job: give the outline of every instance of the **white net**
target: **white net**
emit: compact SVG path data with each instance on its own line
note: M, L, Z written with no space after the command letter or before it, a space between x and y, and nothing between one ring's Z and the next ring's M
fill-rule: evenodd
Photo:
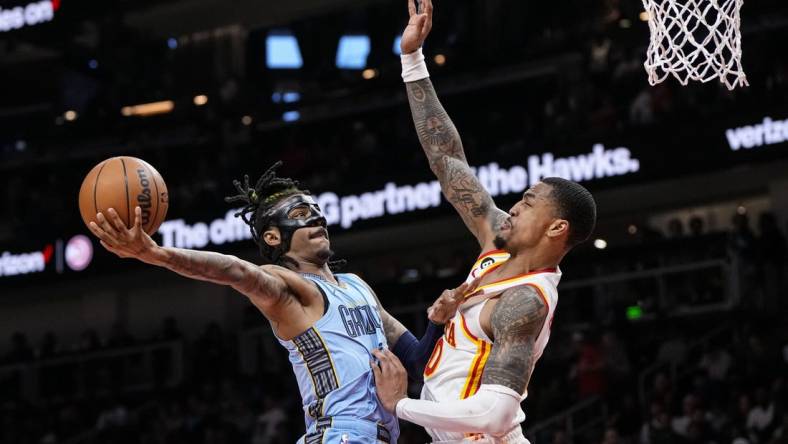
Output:
M663 81L667 76L672 75L684 86L690 80L706 82L717 78L731 90L738 86L749 85L741 64L741 55L740 10L744 0L643 0L651 33L651 38L646 61L644 65L649 77L649 84L654 85Z

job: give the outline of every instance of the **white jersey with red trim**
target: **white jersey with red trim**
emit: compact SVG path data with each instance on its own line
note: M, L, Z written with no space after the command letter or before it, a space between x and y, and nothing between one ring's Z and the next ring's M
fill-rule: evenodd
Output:
M421 399L444 402L467 398L476 393L479 388L486 363L493 343L483 330L480 323L480 314L487 300L498 295L506 289L526 285L533 287L544 300L548 308L547 318L535 344L535 364L543 352L550 337L550 326L558 299L557 287L562 273L557 269L537 270L515 277L483 285L461 305L453 319L446 325L444 335L437 343L424 371L424 384L421 395ZM503 264L510 256L507 252L496 250L481 255L473 267L468 277L468 282L488 273ZM449 432L426 429L434 441L467 441L504 442L495 438L477 434ZM518 429L526 417L521 408L512 425L512 430ZM523 401L527 395L527 391L522 396Z

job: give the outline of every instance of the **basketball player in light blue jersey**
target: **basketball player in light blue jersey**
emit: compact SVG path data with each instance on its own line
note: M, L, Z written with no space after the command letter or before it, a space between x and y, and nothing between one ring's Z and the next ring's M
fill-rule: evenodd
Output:
M443 293L428 311L430 321L425 335L419 340L382 308L374 293L361 278L353 274L333 274L340 262L330 262L332 256L325 218L308 191L299 189L297 181L276 176L275 171L282 163L276 163L251 187L247 176L244 183L234 182L239 194L226 200L245 204L238 214L250 227L252 235L268 265L258 266L231 256L210 252L160 247L140 228L141 210L136 207L134 227L127 228L112 208L105 217L101 212L90 227L106 249L123 258L133 258L168 269L187 277L230 286L249 298L269 321L278 340L288 351L302 397L307 431L298 443L396 443L399 433L397 419L382 407L378 400L371 365L372 351L389 347L406 366L413 377L419 379L431 351L443 331L442 325L453 316L467 285Z

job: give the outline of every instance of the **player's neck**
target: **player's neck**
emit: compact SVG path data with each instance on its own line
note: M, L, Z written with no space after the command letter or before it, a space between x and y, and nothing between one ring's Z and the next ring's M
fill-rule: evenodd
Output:
M295 257L292 259L294 259L298 265L297 272L311 274L319 276L323 278L327 281L336 284L336 280L327 263L323 263L321 264Z
M549 269L553 269L557 268L564 254L558 255L554 253L546 252L530 251L526 253L516 254L511 254L510 258L500 267L499 274L508 277L539 270Z

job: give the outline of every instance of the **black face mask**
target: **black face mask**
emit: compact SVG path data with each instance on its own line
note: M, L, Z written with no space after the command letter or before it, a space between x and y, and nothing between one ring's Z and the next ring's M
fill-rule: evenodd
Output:
M319 207L311 195L299 194L288 198L273 209L269 211L268 217L271 225L279 228L282 239L281 250L283 253L289 251L292 237L296 230L303 228L321 226L325 228L327 226L327 222ZM290 212L299 207L303 207L308 210L308 217L299 219L293 219L289 217Z

